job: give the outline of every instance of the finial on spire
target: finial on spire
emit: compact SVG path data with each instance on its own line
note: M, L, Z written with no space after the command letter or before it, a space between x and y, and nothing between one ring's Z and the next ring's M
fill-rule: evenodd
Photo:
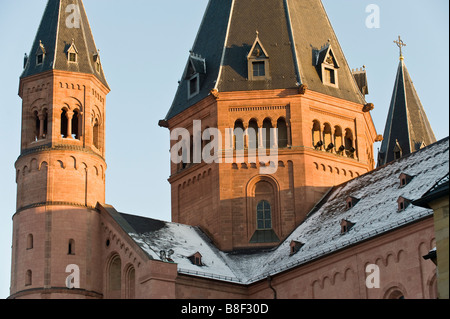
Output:
M400 36L398 36L398 40L393 42L399 47L400 51L400 60L403 60L404 58L402 52L402 47L408 46L403 42L403 41Z

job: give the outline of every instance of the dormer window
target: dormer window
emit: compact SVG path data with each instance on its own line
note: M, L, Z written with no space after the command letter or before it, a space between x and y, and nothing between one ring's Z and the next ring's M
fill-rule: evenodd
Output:
M270 79L269 57L261 42L259 38L259 33L257 32L255 41L247 57L248 63L248 79L251 81L265 80Z
M36 65L40 65L43 64L45 57L46 51L44 46L40 40L40 42L38 48L36 52Z
M297 241L292 240L290 244L290 256L291 256L297 253L304 245L305 244Z
M399 176L400 182L400 187L403 187L407 185L411 181L413 177L407 174L403 173Z
M404 211L409 205L411 201L410 200L405 198L401 196L400 196L397 201L398 205L398 212Z
M333 87L338 88L338 73L339 65L336 58L330 43L329 43L323 47L319 50L316 51L316 56L315 65L320 77L321 77L323 84L329 86Z
M77 61L78 50L77 49L74 43L74 41L72 38L72 42L71 44L67 49L66 51L68 60L71 63L76 63Z
M359 201L360 199L350 196L346 199L346 206L347 210L349 210L353 208Z
M199 266L203 266L202 259L202 255L198 252L195 253L195 254L187 258L192 262L192 264Z
M187 81L188 91L188 100L200 93L201 80L206 73L206 60L199 55L195 54L196 53L191 52L189 59L188 65L184 77Z
M347 220L343 219L341 222L341 233L342 235L347 233L352 229L355 224Z
M198 94L199 92L199 76L200 75L196 74L189 79L188 84L188 97L189 99Z

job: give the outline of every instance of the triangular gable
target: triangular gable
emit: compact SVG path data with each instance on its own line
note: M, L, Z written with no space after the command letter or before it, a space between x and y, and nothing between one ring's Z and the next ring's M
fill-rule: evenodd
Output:
M75 39L72 39L72 43L67 47L66 52L67 53L74 53L78 54L78 50L75 45L74 40Z
M206 74L206 60L199 55L197 55L193 53L192 52L190 56L189 57L188 63L184 78L189 78L195 74Z
M269 56L267 52L261 42L259 38L259 33L257 32L255 41L254 42L251 48L247 57L247 59L265 59L269 58Z
M45 47L44 46L42 42L43 41L39 41L39 45L36 51L36 55L40 55L41 54L45 55L46 53Z
M316 66L321 66L322 64L326 64L331 66L336 69L340 68L339 64L333 51L331 44L328 44L320 50L318 52L316 58Z

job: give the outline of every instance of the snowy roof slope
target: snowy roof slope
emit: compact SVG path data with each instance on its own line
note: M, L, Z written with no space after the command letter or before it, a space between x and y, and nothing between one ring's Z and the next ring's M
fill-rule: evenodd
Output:
M449 172L449 139L446 138L419 151L331 189L323 201L310 213L308 218L282 243L278 247L271 250L249 253L225 253L218 250L199 228L163 221L159 228L146 232L145 227L139 231L129 231L129 235L154 259L161 260L160 251L173 249L172 261L178 263L178 272L192 275L245 284L249 284L308 262L349 246L421 219L432 214L432 210L409 204L403 211L399 211L397 202L400 196L411 201L418 199ZM195 266L188 258L197 252L201 253L204 266ZM348 233L341 234L341 222L343 218L355 224ZM296 254L290 256L290 244L293 240L305 244ZM407 185L401 187L399 177L403 173L413 177ZM349 196L360 199L351 209L347 209L346 201ZM142 225L139 221L129 222L135 229ZM130 221L131 215L120 214Z

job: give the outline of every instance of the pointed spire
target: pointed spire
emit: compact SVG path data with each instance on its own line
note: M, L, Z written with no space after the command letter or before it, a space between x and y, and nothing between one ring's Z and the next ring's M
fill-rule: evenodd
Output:
M52 70L57 70L90 74L94 75L109 89L102 67L96 62L98 53L89 24L82 0L48 0L48 1L29 56L25 64L22 78ZM76 48L76 63L69 63L69 48Z
M403 156L407 155L433 143L437 141L423 107L405 64L403 54L401 48L407 45L399 38L399 41L393 41L400 47L400 59L390 107L386 123L382 144L379 153L378 166L382 166Z

